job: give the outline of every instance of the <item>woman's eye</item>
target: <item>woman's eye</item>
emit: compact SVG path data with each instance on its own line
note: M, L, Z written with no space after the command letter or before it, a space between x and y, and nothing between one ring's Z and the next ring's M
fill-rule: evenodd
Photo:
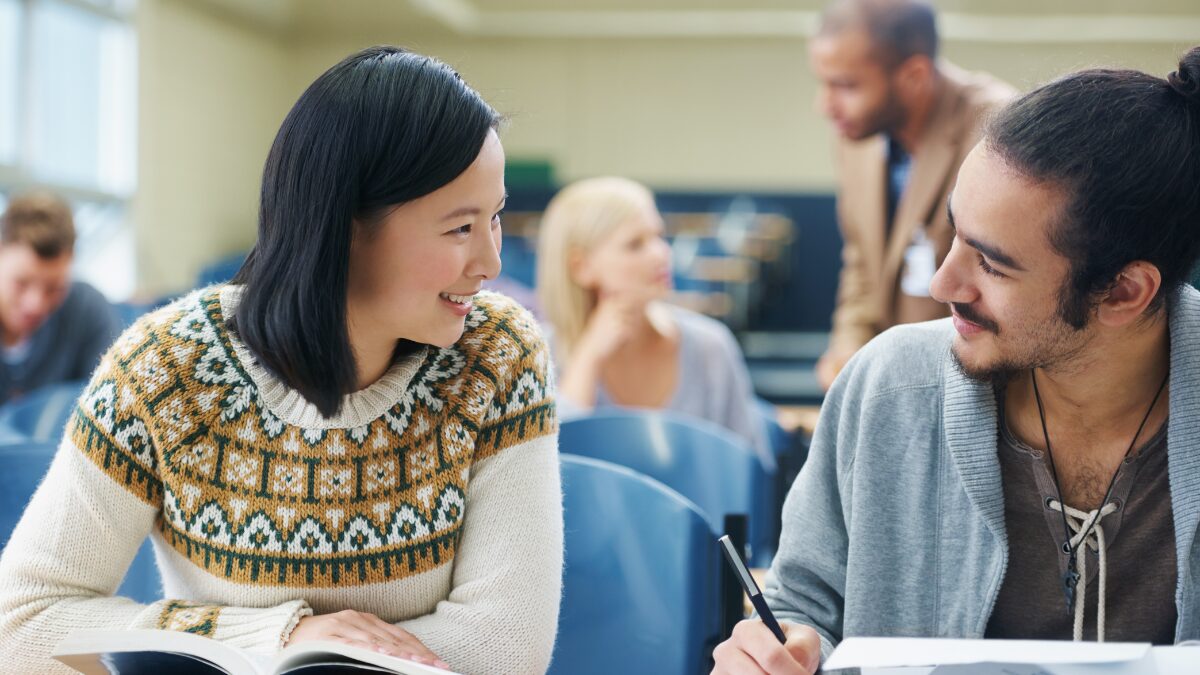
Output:
M449 232L452 234L469 234L471 230L471 224L466 224Z

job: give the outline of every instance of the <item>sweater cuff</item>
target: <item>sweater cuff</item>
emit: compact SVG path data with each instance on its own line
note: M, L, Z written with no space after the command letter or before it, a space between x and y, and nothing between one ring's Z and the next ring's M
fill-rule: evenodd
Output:
M211 638L255 654L272 656L284 646L300 619L314 613L304 600L294 600L273 607L256 608L210 605L174 600L164 600L150 606L140 617L135 628L149 628L189 632Z
M259 609L255 608L229 607L222 608L214 637L218 640L249 651L266 655L273 655L283 647L301 618L312 615L313 611L304 600L295 600L270 608Z

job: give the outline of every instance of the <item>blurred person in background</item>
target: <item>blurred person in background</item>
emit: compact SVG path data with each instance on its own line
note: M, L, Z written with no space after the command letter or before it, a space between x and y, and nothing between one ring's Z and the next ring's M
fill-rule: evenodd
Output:
M837 134L838 218L844 244L838 294L828 349L819 359L816 370L820 385L827 390L848 359L874 336L893 325L945 317L947 307L929 297L930 279L949 251L953 233L946 216L946 198L959 165L978 140L985 116L1016 93L1011 87L985 74L967 73L938 58L938 37L933 8L917 0L841 0L829 6L810 45L810 63L819 83L818 108L832 123Z
M85 283L71 280L71 267L74 257L75 231L70 206L51 192L37 191L14 197L0 219L0 404L45 385L88 378L119 331L119 324L111 305L96 289Z
M669 410L712 421L733 431L753 448L767 468L775 467L742 353L731 331L717 320L664 302L673 286L670 246L664 237L664 224L650 189L636 182L620 177L599 177L579 181L562 189L548 204L539 229L537 268L539 303L551 330L549 339L559 367L558 387L560 413L565 419L608 406Z

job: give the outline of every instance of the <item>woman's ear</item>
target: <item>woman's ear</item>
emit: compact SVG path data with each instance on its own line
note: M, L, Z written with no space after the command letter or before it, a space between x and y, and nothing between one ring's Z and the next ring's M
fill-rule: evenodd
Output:
M1098 317L1103 325L1117 327L1129 324L1143 315L1146 309L1155 298L1161 286L1161 274L1157 267L1145 261L1135 261L1130 263L1119 273L1115 282L1097 308Z
M585 252L578 248L573 247L567 251L567 263L569 275L572 281L581 287L586 288L591 288L595 283L595 273L590 258Z

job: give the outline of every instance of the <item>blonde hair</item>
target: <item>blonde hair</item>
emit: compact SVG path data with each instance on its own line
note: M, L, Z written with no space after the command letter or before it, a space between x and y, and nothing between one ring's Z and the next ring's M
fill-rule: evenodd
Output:
M569 357L584 330L587 319L596 304L595 294L576 283L572 275L572 262L575 257L588 254L620 225L635 217L648 206L654 209L654 196L647 187L630 179L615 177L598 177L577 181L560 190L547 206L539 227L537 254L537 290L540 306L554 330L554 337L563 360Z

